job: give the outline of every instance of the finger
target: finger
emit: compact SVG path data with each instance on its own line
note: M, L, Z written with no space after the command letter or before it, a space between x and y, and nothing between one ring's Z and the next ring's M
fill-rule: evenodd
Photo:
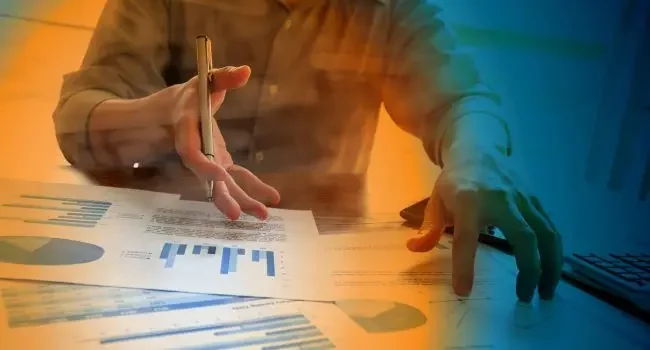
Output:
M252 198L231 178L226 182L230 194L239 205L242 210L248 214L256 217L261 220L265 220L268 216L268 211L265 205L258 201Z
M503 200L493 220L503 233L512 245L518 271L516 291L519 299L524 302L530 302L539 283L541 272L540 260L538 253L537 237L521 213L515 199L509 196Z
M480 204L475 193L469 193L465 194L461 193L458 197L458 209L454 214L454 234L452 246L452 284L455 293L461 296L466 296L470 294L473 286L475 263L475 259L478 246L478 236L481 229L481 221Z
M235 199L231 196L226 185L225 181L214 181L213 198L213 202L218 209L231 220L237 220L241 214L241 209L239 205Z
M220 68L211 71L211 75L212 90L214 93L223 92L230 89L234 89L242 87L247 83L251 73L250 67L246 66L232 67L234 66L229 66Z
M267 205L278 205L281 199L280 193L273 187L265 183L247 169L234 164L230 171L231 175L246 193L256 200Z
M410 251L417 252L424 252L429 251L435 247L438 244L447 225L445 211L443 202L434 189L434 192L425 209L423 222L417 234L409 239L407 242L407 247Z
M196 176L205 181L209 180L224 181L228 179L229 175L223 167L209 160L200 150L201 146L200 137L198 131L198 119L195 118L183 117L179 122L176 129L176 149L183 162Z
M544 212L541 204L537 198L527 198L523 196L520 199L520 209L529 225L536 234L539 248L541 267L541 274L538 289L541 298L547 300L552 299L561 278L563 259L563 253L561 237L552 222Z

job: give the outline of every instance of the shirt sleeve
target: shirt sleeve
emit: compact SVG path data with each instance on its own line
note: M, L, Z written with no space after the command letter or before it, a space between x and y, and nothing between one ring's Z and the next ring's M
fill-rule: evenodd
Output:
M169 60L168 39L168 3L163 0L107 0L92 36L80 68L76 71L64 76L59 100L53 115L55 129L58 142L64 156L72 165L86 167L95 164L89 142L88 125L91 113L96 106L107 99L134 99L149 95L167 86L163 77L163 71Z
M387 111L399 127L420 138L430 159L438 166L442 166L441 147L443 137L453 123L466 116L485 118L495 117L505 129L508 138L507 143L508 153L510 148L510 135L500 107L500 98L482 82L472 57L458 46L450 27L443 21L440 8L434 5L428 0L404 0L391 2L391 19L385 80L382 87L382 98Z

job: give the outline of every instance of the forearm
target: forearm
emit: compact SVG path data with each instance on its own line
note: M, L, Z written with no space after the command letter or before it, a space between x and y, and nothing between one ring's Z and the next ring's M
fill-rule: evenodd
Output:
M164 91L140 99L122 99L112 94L97 90L86 90L70 97L61 104L55 113L55 123L58 141L64 156L73 166L86 170L129 167L134 163L157 158L173 149L173 142L168 131L171 127L168 116L171 111L165 103L170 99L163 97Z

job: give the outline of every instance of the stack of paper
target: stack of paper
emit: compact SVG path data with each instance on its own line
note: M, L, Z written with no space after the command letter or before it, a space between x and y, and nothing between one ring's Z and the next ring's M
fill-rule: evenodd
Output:
M442 269L426 270L428 255L413 256L397 245L394 236L376 237L370 246L364 235L320 236L311 212L272 209L270 218L264 222L245 215L235 223L222 216L210 203L182 201L175 195L92 186L83 186L2 180L0 184L0 278L8 279L1 285L0 315L4 321L0 333L0 348L18 341L28 348L27 339L35 346L47 339L47 348L89 347L148 348L354 348L353 344L370 344L369 334L384 335L407 332L411 341L424 341L423 326L427 323L426 304L432 298L430 286L439 286L438 300L453 298L447 287L449 274Z
M27 348L68 349L126 348L131 349L208 349L446 348L520 348L528 335L561 332L572 327L561 320L575 319L576 312L532 308L515 304L514 279L510 262L497 261L483 249L478 251L472 298L458 298L451 290L451 239L447 236L431 253L409 253L403 244L414 231L401 228L392 217L366 219L324 218L322 227L335 227L329 234L320 234L311 212L272 209L270 218L263 222L245 215L238 221L229 221L209 203L182 201L175 195L92 186L80 186L0 180L0 279L0 335L0 349ZM494 270L503 264L503 275ZM549 320L556 320L556 326L548 325ZM487 266L492 266L488 279Z

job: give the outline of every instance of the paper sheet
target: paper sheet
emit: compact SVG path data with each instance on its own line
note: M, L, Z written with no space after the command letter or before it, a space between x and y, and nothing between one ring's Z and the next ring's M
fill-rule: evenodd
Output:
M237 221L232 221L216 209L213 203L193 201L178 201L154 207L151 221L147 225L144 233L148 234L181 238L198 238L208 240L217 240L247 242L285 242L303 239L310 239L318 236L318 231L311 211L286 210L274 208L269 208L269 219L262 221L249 215L243 214Z
M0 330L0 348L14 348L18 343L21 348L76 349L125 349L230 348L245 349L296 348L309 345L324 348L357 348L361 345L370 344L367 332L333 303L309 303L270 299L251 299L211 295L199 295L164 292L55 284L4 283L0 313L3 326Z
M404 240L383 240L375 236L372 245L346 238L315 237L311 240L299 240L292 243L244 243L218 240L182 239L143 235L86 235L76 232L82 228L51 228L46 234L20 223L13 223L19 227L11 227L7 232L22 231L22 235L17 237L4 234L0 238L0 277L4 278L49 281L148 289L318 301L331 301L349 298L365 298L369 296L400 300L425 299L446 300L455 298L450 287L451 254L449 247L441 247L428 254L411 253L402 247ZM483 283L482 276L479 269L477 273L477 284ZM39 246L36 250L25 249L24 246Z
M108 230L116 232L128 233L140 230L151 220L151 208L155 205L164 205L178 201L179 195L168 194L136 190L130 190L99 186L83 186L77 185L0 179L0 226L3 227L14 220L38 227L46 232L50 227L81 228L86 234L90 233L94 234L103 230Z

